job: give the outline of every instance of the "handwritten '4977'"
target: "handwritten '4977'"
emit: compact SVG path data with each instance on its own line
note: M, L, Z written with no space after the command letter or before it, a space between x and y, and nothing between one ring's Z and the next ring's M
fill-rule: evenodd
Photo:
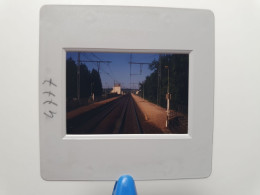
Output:
M56 109L57 109L58 104L55 101L56 94L52 91L53 87L57 87L57 85L53 81L51 77L50 79L44 80L42 83L42 85L47 85L48 89L47 91L42 92L44 96L45 100L44 99L43 106L44 104L46 109L43 113L46 117L51 119L54 118L57 113ZM50 105L47 109L46 105Z

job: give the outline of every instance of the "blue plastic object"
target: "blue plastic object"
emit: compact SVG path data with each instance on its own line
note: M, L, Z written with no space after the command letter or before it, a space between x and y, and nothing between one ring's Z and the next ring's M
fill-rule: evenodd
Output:
M128 175L122 175L115 184L114 187L112 195L137 195L134 179L133 180L132 176Z

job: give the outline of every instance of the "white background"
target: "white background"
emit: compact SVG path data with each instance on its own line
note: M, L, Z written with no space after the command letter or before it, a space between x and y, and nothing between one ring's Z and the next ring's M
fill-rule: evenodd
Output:
M173 0L116 0L103 1L85 0L38 1L32 0L0 0L0 195L81 195L85 194L98 195L107 195L112 193L114 182L73 182L67 181L59 182L42 180L40 176L39 154L38 83L39 43L39 8L45 4L72 4L131 5L211 9L215 15L216 49L215 74L215 121L213 151L213 168L212 175L206 179L196 179L153 181L140 181L136 183L139 195L178 195L256 195L260 195L260 82L260 0Z

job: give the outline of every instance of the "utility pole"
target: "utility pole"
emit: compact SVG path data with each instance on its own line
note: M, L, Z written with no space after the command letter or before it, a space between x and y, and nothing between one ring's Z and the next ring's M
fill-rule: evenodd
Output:
M105 82L105 98L107 98L107 92L108 86L107 82Z
M167 66L164 67L167 69L168 69L168 84L166 97L167 101L167 112L166 127L170 126L169 125L169 121L170 109L170 100L169 85L169 67Z
M78 52L77 67L77 98L80 103L80 52Z
M100 61L97 61L98 72L99 74L100 66Z
M132 75L131 73L132 61L132 54L130 54L130 63L129 61L130 67L130 91L132 94L132 83L131 79Z
M144 98L144 84L145 82L143 80L143 100Z
M80 56L81 52L77 52L77 64L76 62L77 66L77 98L80 104L80 87L81 89L80 82L80 66L82 62L92 62L97 63L98 74L100 70L101 63L111 63L112 61L97 60L93 61L95 60L81 60ZM92 80L91 82L91 95L93 100L94 100L93 85ZM96 57L94 54L93 55Z
M161 95L161 65L162 67L161 60L161 55L159 55L159 64L157 70L158 68L158 76L157 91L157 105L160 105Z
M140 62L133 62L132 59L132 54L130 54L130 63L129 61L130 67L130 85L131 91L132 93L133 84L135 83L132 83L132 76L137 75L142 75L142 69L143 65L148 65L152 63ZM140 65L140 72L138 74L134 73L132 73L132 65L135 64Z
M103 63L110 63L113 61L109 61L97 60L96 61L90 60L81 60L80 57L80 52L76 53L78 54L77 59L77 98L80 103L80 64L83 62L92 62L97 63L98 72L99 74L100 68L100 64ZM92 92L92 82L91 84L91 94Z

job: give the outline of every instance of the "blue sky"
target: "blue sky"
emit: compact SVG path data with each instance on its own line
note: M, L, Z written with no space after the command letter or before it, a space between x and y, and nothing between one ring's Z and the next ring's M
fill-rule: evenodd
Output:
M111 61L111 63L101 63L100 70L100 74L102 82L103 88L112 88L115 82L120 83L123 88L130 88L130 53L112 53L90 52L80 52L80 60L85 61ZM132 75L131 83L135 83L137 84L132 84L132 88L138 88L138 83L143 81L146 77L152 73L147 64L142 66L142 72L140 75L140 64L132 64L131 73L136 75ZM132 53L132 62L139 63L151 63L154 59L157 60L160 54L148 53ZM97 62L84 62L90 71L94 68L97 70ZM78 52L67 52L67 58L71 58L76 61L78 57Z

